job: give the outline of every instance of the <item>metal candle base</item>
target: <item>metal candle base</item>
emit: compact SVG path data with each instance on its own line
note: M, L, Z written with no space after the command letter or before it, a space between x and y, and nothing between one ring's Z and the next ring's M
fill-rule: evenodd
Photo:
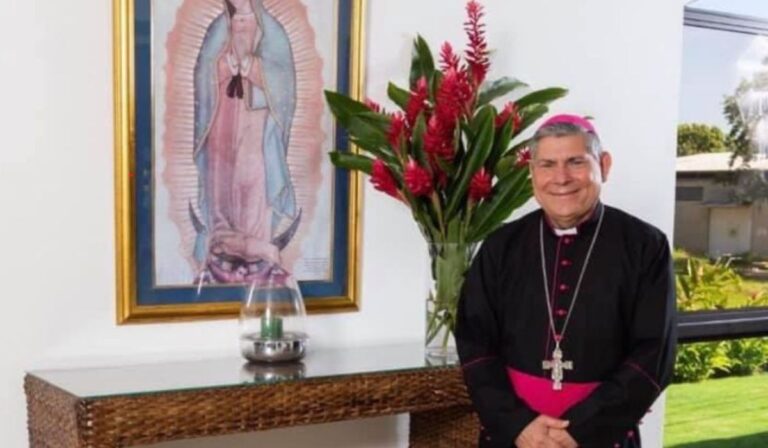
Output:
M304 357L308 337L305 333L285 332L280 339L262 337L258 335L250 335L242 336L240 340L241 352L244 357L250 361L259 362L279 362L296 360Z

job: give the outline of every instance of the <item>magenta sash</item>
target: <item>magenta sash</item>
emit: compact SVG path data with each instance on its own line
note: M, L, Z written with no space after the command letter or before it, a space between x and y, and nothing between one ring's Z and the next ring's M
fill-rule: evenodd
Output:
M589 396L600 384L599 382L579 383L562 382L563 389L558 391L552 389L552 381L547 378L543 378L527 374L507 367L507 371L510 382L517 396L521 398L532 410L548 416L558 418L574 405Z

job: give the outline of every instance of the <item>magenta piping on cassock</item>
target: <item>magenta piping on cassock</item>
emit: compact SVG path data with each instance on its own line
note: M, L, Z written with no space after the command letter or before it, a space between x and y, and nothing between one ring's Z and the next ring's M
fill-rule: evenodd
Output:
M633 362L629 361L625 363L643 375L647 380L653 384L653 385L657 390L657 391L661 392L661 388L659 384L644 370L638 365Z
M462 369L466 369L479 363L497 358L497 356L485 356L483 357L479 357L467 362L462 365Z

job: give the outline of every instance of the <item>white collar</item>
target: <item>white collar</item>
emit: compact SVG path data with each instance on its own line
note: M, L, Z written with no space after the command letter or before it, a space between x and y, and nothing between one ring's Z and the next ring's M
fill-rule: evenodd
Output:
M553 228L554 233L558 236L571 235L577 235L578 231L576 227L572 227L567 229L563 229Z

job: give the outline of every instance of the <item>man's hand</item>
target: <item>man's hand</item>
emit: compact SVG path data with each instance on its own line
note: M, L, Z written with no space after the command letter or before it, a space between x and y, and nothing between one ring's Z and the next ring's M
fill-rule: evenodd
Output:
M548 433L549 437L553 439L558 443L560 447L565 448L578 448L578 444L565 429L561 429L549 428Z
M567 445L561 446L559 442L550 435L550 431L556 430L564 432L566 427L568 426L568 422L543 415L540 415L535 419L520 433L515 442L517 448L558 448L567 447Z

